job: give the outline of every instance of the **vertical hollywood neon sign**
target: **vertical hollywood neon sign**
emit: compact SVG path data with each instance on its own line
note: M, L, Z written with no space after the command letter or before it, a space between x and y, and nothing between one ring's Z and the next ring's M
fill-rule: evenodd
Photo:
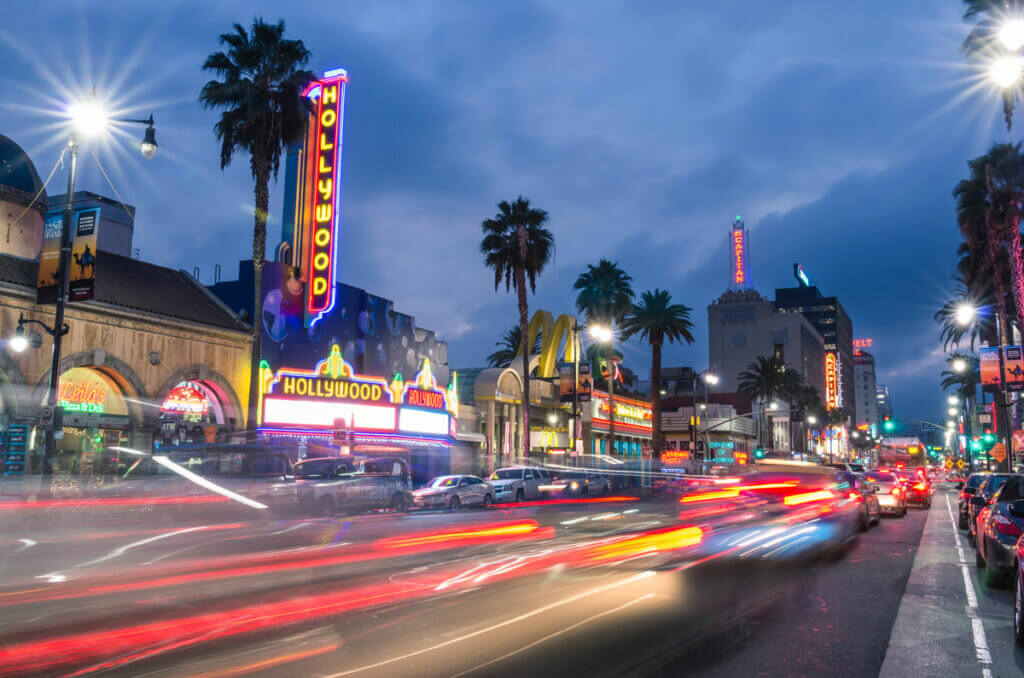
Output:
M312 222L308 259L307 308L311 326L333 309L335 298L336 247L340 221L338 211L340 204L341 154L345 88L347 83L347 73L341 68L327 73L307 91L307 96L316 100L314 105L317 112L314 148L307 149L308 162L312 163L311 184L308 189Z
M838 375L836 354L833 352L827 352L825 359L826 405L829 409L833 409L839 406L838 397Z
M731 269L730 283L733 290L743 290L750 289L750 281L747 251L747 232L741 217L737 216L733 224L730 235Z

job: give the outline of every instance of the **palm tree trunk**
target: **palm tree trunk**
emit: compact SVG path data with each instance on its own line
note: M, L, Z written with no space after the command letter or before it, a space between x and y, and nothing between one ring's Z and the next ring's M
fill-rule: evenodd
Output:
M529 457L530 449L530 371L529 367L531 342L528 341L527 333L528 315L528 308L525 267L527 251L527 236L525 224L519 224L517 231L519 246L519 264L515 270L518 298L518 307L520 319L520 333L522 340L523 362L523 458Z
M263 306L262 283L266 246L266 224L269 207L269 168L266 163L255 163L257 168L254 195L255 208L253 237L254 301L252 322L252 347L249 392L246 426L249 430L255 431L259 414L258 409L260 383L258 378L261 355L261 343Z
M610 339L606 346L606 359L608 367L608 378L609 414L609 425L607 453L612 455L615 451L615 414L614 391L614 359L612 342Z
M1011 219L1011 230L1008 245L1010 251L1011 273L1015 303L1018 315L1024 312L1024 257L1021 250L1021 240L1019 230L1019 216L1014 215Z
M660 342L652 342L651 392L652 398L652 423L653 427L652 444L652 459L660 457L662 450L661 412L660 391L661 355L662 346Z

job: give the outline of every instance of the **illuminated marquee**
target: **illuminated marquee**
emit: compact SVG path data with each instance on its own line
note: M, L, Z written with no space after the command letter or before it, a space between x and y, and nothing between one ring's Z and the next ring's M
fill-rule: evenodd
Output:
M315 124L316 134L312 139L315 147L307 150L310 184L308 214L312 217L311 236L309 240L307 313L311 316L311 326L333 308L335 300L335 263L339 217L338 213L341 175L341 149L345 90L348 75L341 69L328 73L307 92L308 97L315 100L316 116Z
M455 382L446 390L438 386L432 372L429 360L424 360L422 368L413 381L405 382L401 374L395 374L392 380L355 374L350 364L343 359L339 346L334 344L327 356L311 370L283 368L273 374L267 366L261 366L261 429L267 432L282 432L312 435L330 435L340 420L353 431L357 441L371 442L367 436L378 442L382 436L398 442L413 445L426 441L449 442L456 434L457 398Z
M169 414L180 414L190 417L204 417L209 413L210 403L206 396L199 389L187 384L182 384L170 390L161 406L161 412Z
M103 413L106 393L105 387L100 382L82 382L66 381L61 383L58 400L60 405L64 410L91 413Z
M835 352L828 352L825 358L825 375L826 397L826 404L829 409L837 408L839 406L838 391L838 375L837 358Z
M615 422L616 430L625 433L632 433L644 436L651 436L653 431L652 421L653 417L650 404L642 401L621 398L615 395ZM608 395L594 392L593 397L593 422L606 427L609 422L609 414Z
M737 285L741 285L746 282L745 271L745 232L741 229L737 229L732 231L734 266L733 265L734 281Z

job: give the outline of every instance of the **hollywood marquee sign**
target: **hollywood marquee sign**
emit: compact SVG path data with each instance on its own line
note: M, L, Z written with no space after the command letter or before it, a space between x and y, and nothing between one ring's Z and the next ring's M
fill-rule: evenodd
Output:
M331 435L340 422L354 433L357 442L386 439L414 445L423 444L452 443L455 435L458 400L454 373L448 390L439 387L432 373L429 360L424 360L423 367L412 381L406 383L399 373L390 382L380 378L355 374L350 364L343 359L339 345L333 345L328 356L311 370L283 368L273 373L264 362L261 371L261 430L268 433L287 433L309 435Z

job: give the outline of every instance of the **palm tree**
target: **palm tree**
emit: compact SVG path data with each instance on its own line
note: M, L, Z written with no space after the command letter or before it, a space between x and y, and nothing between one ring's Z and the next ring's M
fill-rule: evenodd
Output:
M523 343L520 326L516 324L509 329L495 345L499 348L487 357L488 365L492 367L509 367L521 348ZM535 337L530 353L532 355L539 354L541 347L541 337L539 333Z
M747 369L739 374L738 385L740 391L753 402L761 404L760 420L765 420L764 405L779 397L783 390L786 380L785 376L786 365L777 357L757 356L753 362L748 365ZM774 436L770 435L770 446L774 447ZM758 442L764 442L763 432Z
M1007 18L1010 8L1016 4L1005 0L963 0L966 7L964 19L978 19L962 45L962 49L968 61L986 67L992 59L1004 53L999 44L998 34L1002 24ZM1019 87L1009 87L1002 90L1002 101L1005 121L1008 132L1012 126L1012 119L1017 97L1021 95Z
M987 154L973 159L968 163L970 176L958 183L953 192L956 202L958 224L972 259L983 259L987 270L980 279L967 278L968 290L973 295L979 295L981 285L989 279L994 287L996 308L1002 335L998 340L1003 344L1008 343L1007 278L1012 282L1013 298L1017 309L1024 308L1024 259L1021 254L1019 233L1020 203L1024 190L1024 160L1021 156L1019 144L994 144ZM966 268L978 268L974 262Z
M803 374L792 368L786 367L783 372L782 379L782 384L779 396L789 404L791 412L794 409L801 406L801 398L806 384ZM793 441L793 415L788 418L789 423L788 428L791 450Z
M553 234L544 226L548 220L548 213L544 210L531 207L528 199L519 196L514 202L501 201L495 217L484 220L481 225L484 236L480 246L481 253L485 255L485 265L493 270L495 275L494 283L496 292L503 278L506 285L506 292L514 288L518 297L519 325L520 337L526 337L528 320L527 280L531 291L535 293L536 279L553 257ZM523 457L528 456L530 448L529 385L530 381L529 352L521 345L523 356Z
M934 314L934 318L941 326L941 336L943 340L944 350L948 351L952 347L958 347L960 342L965 336L969 336L971 350L973 350L976 342L984 338L996 342L994 321L991 314L978 314L976 322L972 322L967 326L961 325L957 320L957 313L960 306L965 303L978 308L992 305L988 301L990 295L976 297L969 292L968 284L962 274L958 273L955 278L956 284L953 298L948 301Z
M574 283L574 289L578 290L576 305L578 311L584 314L587 322L597 325L604 324L611 330L617 325L621 325L627 314L631 311L635 294L632 288L632 277L625 273L616 263L602 258L596 266L588 264L588 270L581 274ZM609 367L608 392L609 400L609 418L608 451L613 452L615 448L614 366L612 341L608 341L606 347L606 360Z
M206 83L198 97L205 107L222 111L213 131L221 144L220 161L222 170L228 166L236 152L247 152L254 184L254 227L253 232L254 310L252 321L252 350L247 425L254 426L257 415L259 365L261 352L263 301L261 290L266 246L266 224L269 211L269 182L272 175L276 180L283 148L302 138L305 132L310 106L302 95L306 87L315 77L303 68L311 55L302 41L284 39L284 21L269 25L257 17L248 33L242 25L234 23L233 32L222 34L218 41L228 49L208 55L202 68L215 74L217 78Z
M653 433L652 446L652 455L660 456L662 448L661 413L660 394L661 370L661 352L663 343L667 340L671 343L685 341L690 344L694 343L693 324L690 318L691 309L685 305L672 303L669 291L656 289L642 293L639 301L625 319L622 327L624 340L638 334L650 343L652 353L651 376L652 416Z

